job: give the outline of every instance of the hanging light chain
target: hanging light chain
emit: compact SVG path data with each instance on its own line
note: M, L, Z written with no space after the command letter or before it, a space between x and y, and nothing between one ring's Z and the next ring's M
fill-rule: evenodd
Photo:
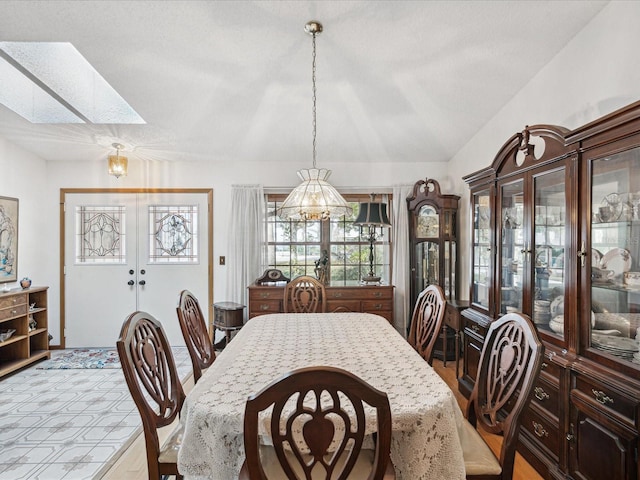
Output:
M312 115L313 153L313 168L316 168L316 138L317 132L316 109L317 100L316 91L316 34L314 31L312 34L312 43L313 47L312 60L312 96L313 104Z

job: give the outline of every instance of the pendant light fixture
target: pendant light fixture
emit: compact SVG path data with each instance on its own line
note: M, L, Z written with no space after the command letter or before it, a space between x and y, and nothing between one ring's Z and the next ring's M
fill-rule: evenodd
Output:
M113 143L112 145L116 150L116 155L108 155L108 170L109 174L115 176L117 179L121 176L126 176L128 172L128 158L124 156L120 155L120 150L124 149L123 145L119 143Z
M322 24L316 21L310 21L305 26L305 31L311 35L313 48L312 61L312 91L313 107L312 111L313 153L313 168L298 170L297 175L303 182L291 192L277 211L281 217L293 220L323 220L332 217L339 217L351 213L352 209L346 201L327 180L332 170L316 168L316 107L317 103L316 90L316 36L324 30Z

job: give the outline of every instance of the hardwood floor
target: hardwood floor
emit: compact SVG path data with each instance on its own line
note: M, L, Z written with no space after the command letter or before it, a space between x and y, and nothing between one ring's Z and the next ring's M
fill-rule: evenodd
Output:
M147 480L147 475L145 445L142 433L104 476L102 480ZM436 359L433 366L454 392L463 412L466 408L466 399L458 392L455 374L455 362L447 362L447 367L443 366L442 362ZM517 453L513 480L542 480L541 476ZM501 437L483 433L485 439L494 452L498 453L501 443ZM191 376L184 386L186 393L190 391L193 386L193 377ZM167 428L165 432L161 432L161 442L172 429L172 426Z
M446 382L455 394L458 402L463 412L465 412L467 401L465 397L459 393L457 386L457 381L455 373L455 361L448 361L445 368L442 361L434 359L433 363L433 367ZM543 480L543 477L539 475L537 471L518 454L516 454L515 467L514 469L513 480ZM499 452L501 445L501 436L486 433L481 431L480 433L495 454L499 456Z

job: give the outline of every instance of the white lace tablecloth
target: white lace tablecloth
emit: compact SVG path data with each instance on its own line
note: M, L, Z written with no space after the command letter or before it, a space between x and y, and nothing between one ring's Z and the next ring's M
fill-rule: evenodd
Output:
M238 333L203 376L187 397L181 417L185 427L183 442L178 459L178 468L187 480L236 480L244 459L243 432L244 409L247 398L287 372L301 367L327 365L345 369L360 377L376 388L387 393L392 411L392 438L391 455L398 480L452 480L465 478L464 466L458 432L464 420L453 393L442 379L412 348L383 317L362 313L328 313L324 314L272 314L252 318Z

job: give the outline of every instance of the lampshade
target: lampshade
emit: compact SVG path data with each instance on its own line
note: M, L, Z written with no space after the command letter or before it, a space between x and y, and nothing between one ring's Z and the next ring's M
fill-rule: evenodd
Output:
M331 173L329 169L321 169L314 168L298 170L297 175L303 181L287 197L278 211L281 216L296 220L323 220L332 216L341 216L351 213L352 208L327 180Z
M387 214L387 206L385 203L375 202L373 201L360 203L360 207L358 216L354 222L354 225L363 226L372 226L389 227L391 224Z
M128 158L119 154L120 150L124 148L124 146L115 142L112 146L116 149L116 155L108 155L108 173L118 178L123 175L126 176L128 172Z
M291 192L278 210L279 216L293 220L325 220L332 216L339 217L351 213L352 209L346 201L327 180L331 173L330 169L316 169L316 106L317 102L316 89L316 35L323 31L323 25L316 21L310 21L305 26L305 31L313 36L312 71L312 91L313 95L312 124L313 128L312 133L313 168L298 170L297 175L303 182Z

